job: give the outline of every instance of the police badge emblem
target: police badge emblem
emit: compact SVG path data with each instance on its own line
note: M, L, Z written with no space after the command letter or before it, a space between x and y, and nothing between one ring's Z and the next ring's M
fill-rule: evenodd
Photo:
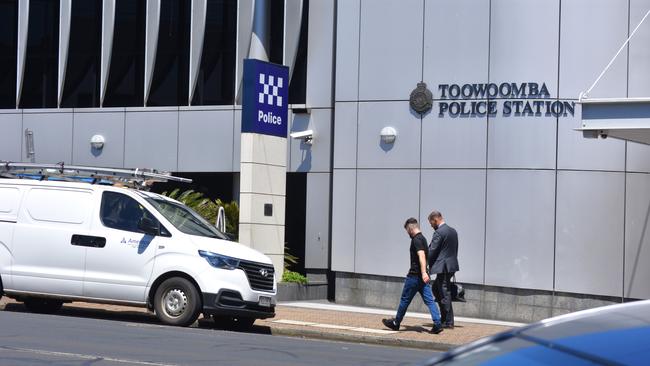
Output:
M415 89L411 92L410 97L410 105L413 110L420 114L423 114L431 110L432 106L433 96L431 91L427 89L426 83L420 81Z

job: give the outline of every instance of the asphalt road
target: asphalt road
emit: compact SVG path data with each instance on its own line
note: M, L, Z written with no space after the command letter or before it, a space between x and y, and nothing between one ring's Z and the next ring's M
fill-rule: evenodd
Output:
M0 365L10 365L15 366L32 365L150 365L154 366L181 365L252 365L256 366L321 365L407 365L416 364L432 356L433 352L408 349L302 339L268 335L268 328L256 327L250 332L235 332L213 328L205 323L200 328L178 328L157 324L148 317L120 318L112 319L104 313L102 319L91 313L63 311L63 315L44 315L24 312L19 308L12 310L8 308L0 312Z

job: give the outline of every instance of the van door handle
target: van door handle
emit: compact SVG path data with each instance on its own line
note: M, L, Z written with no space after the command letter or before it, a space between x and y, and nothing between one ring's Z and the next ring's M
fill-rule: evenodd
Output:
M83 246L88 247L101 248L105 247L106 242L106 238L93 236L88 236L84 235L74 234L71 239L71 244L77 246Z

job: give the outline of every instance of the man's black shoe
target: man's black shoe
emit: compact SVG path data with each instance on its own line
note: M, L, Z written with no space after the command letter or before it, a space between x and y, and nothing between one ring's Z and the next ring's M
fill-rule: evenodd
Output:
M434 334L438 334L442 332L443 330L443 326L434 324L433 328L431 329L430 333Z
M452 324L444 324L443 323L442 328L447 329L454 329L454 325Z
M396 322L394 318L390 319L382 319L382 323L387 327L393 330L398 331L400 327L401 326L397 323Z

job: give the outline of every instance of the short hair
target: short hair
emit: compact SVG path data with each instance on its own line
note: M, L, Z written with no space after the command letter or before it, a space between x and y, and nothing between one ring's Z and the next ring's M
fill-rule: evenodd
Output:
M434 210L429 214L428 219L430 221L434 219L435 218L442 218L442 214L438 211Z
M407 219L404 225L405 230L409 226L414 226L417 228L419 228L419 225L417 219L413 217L411 217Z

